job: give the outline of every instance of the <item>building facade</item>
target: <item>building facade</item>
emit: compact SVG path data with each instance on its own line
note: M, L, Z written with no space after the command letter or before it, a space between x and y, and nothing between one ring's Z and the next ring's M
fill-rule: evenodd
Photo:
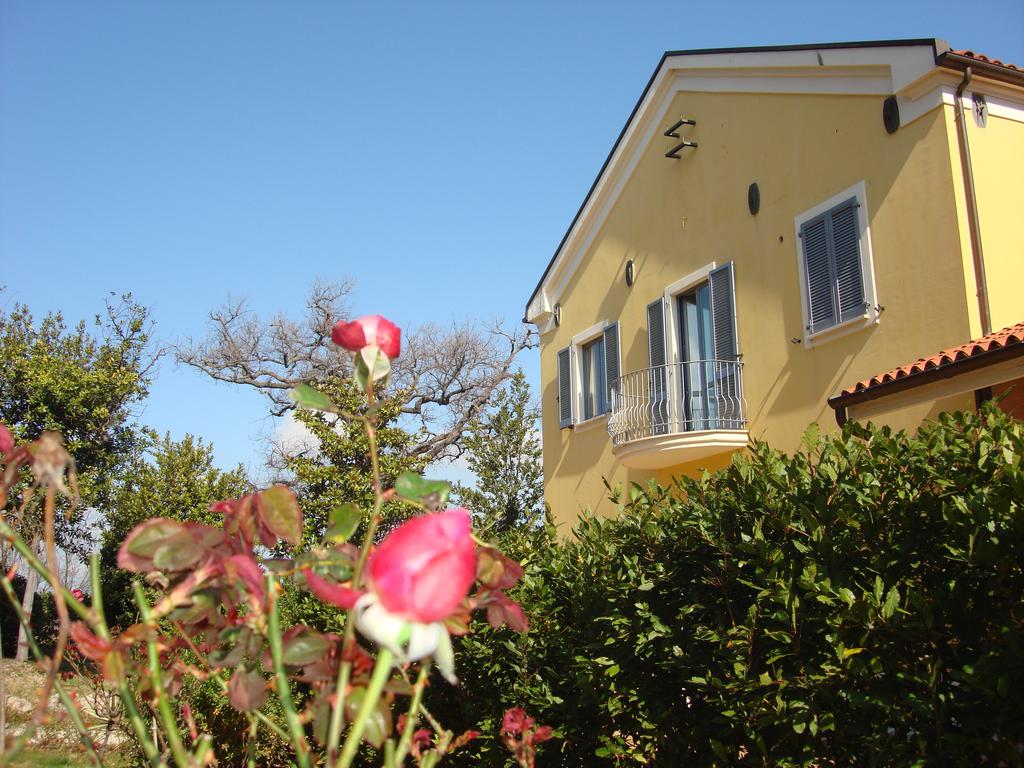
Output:
M557 519L571 523L582 507L610 514L604 479L612 486L722 467L754 437L792 451L810 422L836 427L829 401L852 383L1024 320L1024 247L1016 186L1024 174L1024 71L930 39L812 46L673 52L665 54L527 305L526 320L540 329L545 496ZM889 409L884 420L896 427L912 427L944 410L975 407L974 392L943 392Z

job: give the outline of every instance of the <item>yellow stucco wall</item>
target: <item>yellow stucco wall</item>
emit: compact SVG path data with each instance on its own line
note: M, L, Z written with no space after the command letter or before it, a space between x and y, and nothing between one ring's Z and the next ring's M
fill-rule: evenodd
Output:
M581 507L611 514L602 477L613 483L646 482L652 473L625 469L614 457L604 423L559 430L557 410L557 351L569 345L572 336L601 320L620 321L622 372L648 366L646 307L671 283L713 261L734 263L738 332L751 434L787 451L795 448L808 422L816 420L829 429L836 425L825 399L858 380L970 337L969 290L965 283L949 147L951 127L940 107L889 136L882 127L880 97L719 93L679 93L661 122L668 124L679 113L698 120L686 136L700 144L676 162L662 157L672 141L656 133L565 291L560 294L561 325L543 336L541 350L545 492L556 518L570 526ZM862 180L865 184L878 302L886 308L878 324L810 348L790 341L804 336L794 217ZM761 209L755 217L747 211L747 187L756 181L761 189ZM673 468L674 474L721 466L729 457ZM634 259L636 280L629 289L622 273L627 260Z
M1024 321L1024 223L1022 219L1021 184L1024 179L1024 123L990 113L985 126L979 126L969 110L966 121L972 159L993 331ZM970 294L972 300L975 294L972 283ZM962 184L957 193L963 195Z

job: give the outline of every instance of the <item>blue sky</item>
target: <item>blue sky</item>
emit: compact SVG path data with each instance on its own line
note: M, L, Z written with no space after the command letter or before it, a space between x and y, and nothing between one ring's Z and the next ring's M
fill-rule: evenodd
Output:
M933 37L1024 65L1024 2L996 0L973 6L940 2L787 3L537 2L494 3L28 2L0 0L0 284L8 287L0 302L25 302L39 314L59 307L71 320L94 315L110 291L130 291L153 310L164 341L203 334L207 312L230 296L248 296L252 307L265 314L297 308L315 277L356 279L355 312L384 314L407 327L424 321L516 319L664 49L923 37ZM260 465L264 439L274 428L259 397L166 363L140 419L163 432L200 434L215 441L218 463ZM536 352L522 361L533 382L539 378Z

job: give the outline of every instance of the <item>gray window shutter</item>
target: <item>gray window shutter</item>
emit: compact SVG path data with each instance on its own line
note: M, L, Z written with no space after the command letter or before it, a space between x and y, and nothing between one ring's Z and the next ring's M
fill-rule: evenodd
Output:
M809 320L809 326L807 330L811 333L835 325L837 321L834 298L835 279L832 272L832 263L829 257L828 228L826 223L827 213L803 223L800 232L803 250Z
M604 329L604 343L606 374L607 400L609 410L613 409L614 394L618 389L618 381L620 374L619 351L619 323L615 322Z
M651 434L665 434L668 428L669 414L667 369L665 365L666 361L665 322L662 300L658 299L647 306L650 369L648 383L649 413Z
M732 429L743 429L743 419L741 387L742 383L738 365L738 352L735 311L735 289L733 263L729 262L709 273L709 290L711 302L712 332L715 362L711 364L710 378L712 386L708 386L708 396L713 399L709 406L709 413L716 417L711 424L711 428Z
M570 354L569 347L559 351L557 356L558 364L558 400L560 429L572 425L572 392Z
M715 359L722 361L734 361L738 355L735 313L733 264L730 262L712 271L709 275L709 283L711 303L713 345Z
M864 314L865 309L859 241L859 227L856 198L852 198L828 212L831 240L833 247L838 305L838 322Z
M651 367L663 366L666 361L664 315L662 302L660 298L647 306L648 334L650 363Z

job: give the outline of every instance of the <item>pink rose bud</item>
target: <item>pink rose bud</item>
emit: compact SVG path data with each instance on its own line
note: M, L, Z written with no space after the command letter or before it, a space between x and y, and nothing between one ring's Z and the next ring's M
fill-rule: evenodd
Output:
M13 437L6 425L0 422L0 454L4 454L10 451L14 445Z
M441 513L426 514L411 519L389 534L371 555L368 565L371 584L385 610L406 620L426 624L442 620L452 614L462 602L475 578L476 558L469 513L464 508L455 508Z
M85 596L83 591L79 589L74 589L70 591L74 598L79 601L83 600L84 596Z
M335 344L353 352L357 352L367 346L376 346L391 360L400 356L401 331L398 327L380 315L360 317L350 322L337 322L332 331L332 338Z

